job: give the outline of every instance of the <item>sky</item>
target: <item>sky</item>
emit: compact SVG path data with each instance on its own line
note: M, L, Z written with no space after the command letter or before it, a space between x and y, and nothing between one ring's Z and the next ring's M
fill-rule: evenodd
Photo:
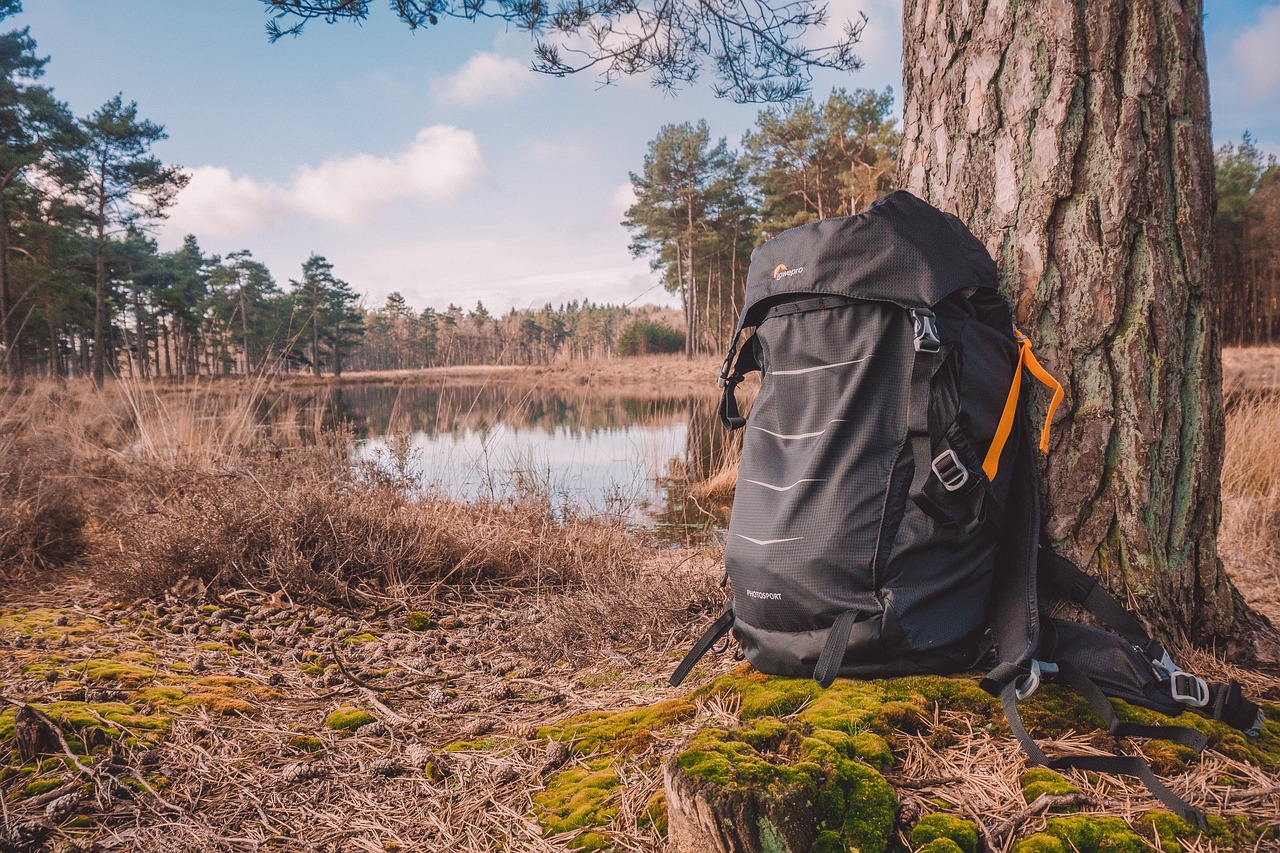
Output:
M675 94L652 88L646 78L630 78L606 87L589 73L556 80L532 72L529 37L495 22L445 21L440 27L411 32L378 0L367 23L311 24L301 37L267 43L265 6L255 0L25 0L25 10L5 25L29 26L41 54L52 57L43 81L79 115L86 115L118 93L138 104L140 115L165 126L170 137L155 146L156 155L189 171L192 181L155 234L162 250L175 247L191 232L209 254L249 249L285 285L312 252L320 254L375 307L397 290L416 308L485 304L492 312L572 301L673 303L644 259L631 258L622 218L631 199L629 173L640 171L647 145L663 125L706 118L713 134L737 146L761 108L714 98L707 79ZM1280 0L1214 0L1205 19L1215 143L1236 140L1248 129L1265 151L1280 153ZM833 20L864 12L869 19L859 51L865 66L855 74L819 73L812 88L819 99L836 87L901 90L901 0L833 0Z

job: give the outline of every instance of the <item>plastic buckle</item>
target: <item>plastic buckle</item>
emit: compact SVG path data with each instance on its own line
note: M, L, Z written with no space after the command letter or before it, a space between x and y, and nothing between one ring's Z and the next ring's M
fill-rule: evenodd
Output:
M1166 649L1161 659L1152 661L1153 667L1169 680L1170 694L1174 700L1192 707L1201 708L1207 706L1210 701L1210 693L1207 683L1201 678L1183 670L1174 662Z
M1041 665L1039 661L1033 659L1030 663L1030 670L1028 675L1020 677L1015 684L1015 696L1019 701L1024 700L1034 694L1040 685L1041 679Z
M935 317L931 312L913 309L910 312L913 321L914 335L914 348L916 352L935 353L940 351L941 345Z
M948 448L932 460L931 466L932 470L947 491L956 491L967 483L970 477L969 471L961 462L953 449ZM947 463L945 472L940 467L940 463Z
M1170 673L1170 691L1173 699L1181 703L1200 708L1207 706L1210 700L1209 687L1203 679L1189 673L1178 670Z
M1259 710L1252 726L1244 731L1244 734L1251 737L1258 737L1262 734L1265 723L1265 717L1263 712Z

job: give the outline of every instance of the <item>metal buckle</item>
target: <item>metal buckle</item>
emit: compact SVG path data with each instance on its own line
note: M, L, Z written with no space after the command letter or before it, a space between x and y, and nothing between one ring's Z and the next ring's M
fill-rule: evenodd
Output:
M947 491L956 491L968 482L970 475L968 470L961 462L953 449L948 448L932 460L931 467L934 473ZM940 471L939 463L945 461L951 462L945 474L941 469Z
M1205 680L1181 669L1172 659L1166 649L1160 660L1152 662L1154 668L1168 679L1171 697L1177 702L1198 708L1206 707L1210 701L1210 691Z
M1201 678L1183 671L1170 672L1170 690L1173 700L1198 708L1204 707L1209 704L1210 696L1207 683Z
M935 353L940 351L941 345L935 317L931 312L912 309L910 313L913 321L914 335L914 348L916 352Z

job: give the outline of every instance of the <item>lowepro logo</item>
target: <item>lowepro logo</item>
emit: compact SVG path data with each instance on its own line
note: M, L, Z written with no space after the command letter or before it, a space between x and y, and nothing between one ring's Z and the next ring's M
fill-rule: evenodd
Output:
M785 264L778 264L773 271L773 279L778 280L803 273L804 266L793 269L789 269Z
M780 601L782 598L781 593L775 592L764 592L748 589L744 590L749 597L761 600Z

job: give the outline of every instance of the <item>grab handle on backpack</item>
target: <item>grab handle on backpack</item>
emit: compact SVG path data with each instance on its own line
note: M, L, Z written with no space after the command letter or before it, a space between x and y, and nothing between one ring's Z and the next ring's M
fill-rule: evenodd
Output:
M735 392L736 386L744 379L745 374L759 370L760 366L755 354L755 334L753 333L743 344L741 351L733 344L722 366L717 385L723 390L719 413L720 421L730 432L745 426L746 420L742 415L737 402Z

